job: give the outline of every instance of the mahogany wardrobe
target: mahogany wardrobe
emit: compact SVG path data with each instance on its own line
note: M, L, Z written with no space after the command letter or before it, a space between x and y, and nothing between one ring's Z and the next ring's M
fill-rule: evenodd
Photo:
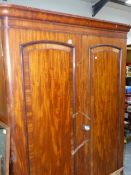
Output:
M126 61L126 39L130 26L87 18L59 13L12 5L1 4L0 7L0 120L10 127L10 175L108 175L119 169L123 166L124 104L125 69Z

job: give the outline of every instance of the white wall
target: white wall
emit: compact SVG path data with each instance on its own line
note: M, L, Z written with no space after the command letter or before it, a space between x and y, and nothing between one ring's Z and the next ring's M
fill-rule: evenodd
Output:
M88 3L81 0L20 0L22 1L18 0L7 0L8 3L12 3L16 4L21 5L29 6L37 8L50 10L55 11L63 12L67 13L80 15L83 16L90 16L91 14L91 3ZM0 0L1 3L3 1L1 0Z
M72 14L77 15L83 16L90 17L92 16L92 12L91 3L87 0L47 0L7 0L8 2L9 3L14 4L28 6L43 9L61 12L68 13ZM123 23L131 25L131 8L125 7L124 6L114 4L109 2L109 3L104 6L101 10L95 17L95 18L110 21ZM131 32L129 32L128 37L128 44L130 43L131 45ZM0 0L1 3L3 1L1 0ZM119 6L119 10L118 7L118 5ZM6 3L5 1L4 3ZM89 2L86 2L87 1Z

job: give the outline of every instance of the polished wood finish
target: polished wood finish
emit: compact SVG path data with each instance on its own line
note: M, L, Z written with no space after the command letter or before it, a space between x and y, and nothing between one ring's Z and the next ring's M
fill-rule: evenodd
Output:
M99 46L95 48L91 48L90 52L91 56L90 58L91 62L90 64L91 68L91 90L92 95L91 100L93 108L91 112L92 120L92 145L93 149L92 156L93 165L92 169L94 173L103 174L108 174L116 170L119 159L120 152L119 151L119 140L120 138L119 133L120 127L119 129L120 112L119 103L121 100L121 90L119 89L121 84L121 77L120 73L121 67L121 50L113 47L114 46ZM97 166L99 162L99 167ZM103 168L104 165L104 170Z
M26 84L28 81L27 73L29 73L20 68L24 66L21 65L26 55L22 51L22 47L26 47L31 40L35 41L35 42L31 42L33 51L35 47L39 50L35 53L37 56L37 52L42 51L43 51L41 56L41 52L39 56L42 57L44 53L46 57L48 53L54 57L55 65L57 62L59 58L62 62L62 56L65 61L66 57L68 62L70 57L70 61L72 61L71 56L69 57L66 53L71 50L70 47L73 47L74 44L77 48L77 52L78 52L76 59L76 82L77 84L81 84L80 75L79 76L80 68L80 63L81 59L80 55L81 53L79 46L81 44L76 41L80 41L80 35L75 35L59 33L49 32L37 32L35 36L33 32L25 30L19 31L18 29L18 33L16 33L16 29L11 29L9 33L9 40L10 44L13 46L11 51L10 52L10 53L14 59L12 60L11 61L11 65L13 64L17 65L17 70L13 69L11 73L12 77L11 76L12 81L11 82L14 88L15 87L20 87L18 88L12 89L12 94L14 95L10 98L13 99L12 103L18 99L18 95L16 94L19 94L19 103L15 104L17 107L13 105L15 109L12 109L13 111L15 110L15 121L11 116L11 125L16 124L14 125L19 126L21 123L21 130L17 130L17 132L16 133L16 128L12 128L12 136L13 140L12 141L17 145L19 145L20 139L22 143L19 152L20 153L16 153L19 148L18 149L14 148L14 144L12 147L11 154L11 161L13 165L15 160L14 160L12 155L14 155L20 159L23 163L23 165L19 163L17 166L11 166L12 170L10 170L14 173L16 173L20 168L23 174L24 174L28 173L29 169L29 164L33 162L28 161L28 159L31 160L30 157L32 149L28 148L27 138L25 137L24 136L24 132L26 136L29 132L26 128L26 117L22 117L27 115L26 114L24 108L28 109L27 108L27 106L22 102L26 101L24 99L25 94L27 98L28 89L24 91L25 87L30 88L25 84L23 84L25 78L27 78ZM80 145L83 141L82 123L82 119L81 116L82 112L81 110L79 115L78 115L76 131L77 129L77 144ZM77 160L76 160L79 167L83 167L83 169L78 169L80 175L87 166L88 164L85 164L86 166L84 166L83 159L85 160L89 157L85 158L84 153L84 151L88 149L83 147L77 154ZM81 109L79 104L81 99L80 92L81 87L76 89L77 97L77 104L76 102L77 111ZM60 101L60 96L61 95L57 94L58 89L57 87L57 92L54 88L55 98L56 100L58 95L59 95L59 99ZM68 150L73 160L74 155L72 155L72 151L74 150L74 146L73 147L73 148L69 150ZM67 47L64 46L66 46L69 39L72 40L72 44ZM56 108L61 108L64 104L64 103L61 98L62 106L60 102L57 105L60 105ZM46 86L49 85L47 89L48 91L50 86L50 89L51 87L53 93L53 91L52 86L47 82ZM72 77L72 75L70 72L69 77L69 79L67 76L67 80L71 81ZM66 118L67 113L62 113L61 115L63 114L63 119ZM12 41L15 36L16 41L13 45L12 45ZM70 105L66 104L64 111L69 106L71 109ZM39 123L41 121L38 121L38 126L37 128L35 123L35 126L37 130L39 127ZM36 63L37 66L38 60L35 61L35 62L30 65L32 65ZM20 53L21 55L21 59L18 59L18 57ZM22 113L19 112L19 119L17 116L18 111L22 111L20 112ZM62 80L56 84L58 84L59 88L61 86L59 85ZM73 115L70 114L71 119L69 120L73 119ZM58 134L54 129L54 134L59 135ZM60 77L64 80L65 75ZM41 111L42 110L44 106L40 106L39 109L42 107ZM41 119L46 122L46 118ZM36 97L35 93L33 93L34 98ZM69 68L72 69L72 63ZM48 43L45 45L40 43ZM65 52L61 52L61 50L65 50ZM21 77L21 81L17 80ZM63 95L63 87L61 91ZM33 154L33 158L39 158L34 156ZM70 103L74 102L71 99ZM73 145L75 144L73 140L72 145ZM16 36L21 35L20 38ZM33 55L32 53L32 57L31 61L33 59ZM52 74L54 68L52 67ZM49 127L49 125L47 122L47 127ZM29 140L31 142L30 138L28 134ZM54 65L53 64L49 62L52 66ZM42 79L41 78L40 76L38 80ZM36 85L36 89L37 87L39 88L40 87ZM72 89L73 85L69 88ZM72 90L71 90L70 95L72 94ZM54 113L53 115L58 116L52 111ZM28 43L24 45L22 43ZM52 49L55 49L53 53ZM17 74L15 74L15 71L17 71ZM23 95L22 92L26 92ZM29 97L27 101L30 101ZM27 128L29 128L29 125L27 125ZM45 134L43 132L43 138ZM44 139L42 143L45 143ZM17 43L18 48L17 46L16 48L16 43ZM55 139L57 137L54 135ZM44 73L47 75L47 72ZM54 43L58 43L57 45ZM27 50L28 52L28 48L27 46ZM30 120L30 124L32 124L31 122ZM40 154L39 152L39 156L41 156ZM32 167L33 166L31 166L30 171ZM61 43L62 45L58 44ZM53 103L52 105L56 104ZM54 141L58 142L57 140ZM57 68L54 69L57 70ZM45 91L44 88L43 91ZM53 111L53 105L52 108ZM35 141L38 142L38 140ZM13 54L16 53L15 55ZM23 59L22 57L23 54ZM61 57L59 56L62 55ZM14 61L15 58L15 63ZM47 63L46 66L48 65ZM56 77L55 80L56 82ZM73 124L72 127L73 129ZM36 42L36 46L35 45Z
M1 4L0 7L0 15L1 17L6 16L12 17L25 19L38 20L51 22L75 25L83 26L87 27L100 28L103 30L103 29L107 29L115 31L125 31L125 32L129 31L129 25L125 25L118 23L108 22L97 20L95 20L91 18L86 18L78 16L54 12L46 11L48 10L43 10L35 9L30 7L30 8L15 5L11 5Z
M34 9L23 7L3 4L0 6L1 26L1 32L3 52L3 65L1 68L4 73L6 108L7 112L6 116L9 121L9 125L11 128L11 145L10 168L10 175L35 175L39 174L44 175L57 175L61 174L66 175L106 175L113 172L122 167L123 163L123 138L124 94L125 61L126 53L126 35L130 27L122 24L116 24L108 22L98 21L90 19ZM101 58L96 60L94 55ZM87 132L85 126L89 129Z
M123 125L124 121L123 122L124 98L124 92L125 70L122 68L125 67L125 60L121 58L126 56L126 51L122 52L121 47L122 49L124 43L121 39L121 42L117 40L113 41L113 39L109 39L104 37L98 38L100 37L89 36L91 37L84 36L83 40L84 48L84 52L88 46L89 50L88 49L89 60L88 59L86 54L84 59L89 61L84 62L84 70L88 70L88 75L85 76L85 82L88 82L87 90L88 97L86 94L86 98L88 109L87 113L91 118L91 161L92 163L91 168L93 174L102 174L104 175L109 174L122 167L123 163L122 164L123 150L123 139L124 129ZM108 41L108 46L104 43ZM99 44L101 41L101 45Z
M74 56L73 48L69 45L64 45L61 43L42 42L38 44L31 44L26 46L22 51L22 55L24 71L23 73L25 94L26 108L26 118L27 122L29 158L30 166L30 174L35 175L40 174L38 173L51 175L54 174L59 175L63 174L66 175L70 174L74 174L74 156L71 155L71 151L74 149L74 145L73 118L73 113L75 109L72 108L72 98L74 103L75 99L73 96L72 86L74 82L73 81L73 65L75 54Z
M0 35L0 120L4 122L5 123L7 123L7 119L6 108L6 100L5 87L5 83L4 68L4 60L3 56L2 43L2 39ZM0 31L1 33L1 29Z
M6 105L5 100L5 85L4 78L3 63L3 58L1 54L0 59L0 98L1 96L0 105L0 116L4 116L5 114L5 105L6 107L5 103Z

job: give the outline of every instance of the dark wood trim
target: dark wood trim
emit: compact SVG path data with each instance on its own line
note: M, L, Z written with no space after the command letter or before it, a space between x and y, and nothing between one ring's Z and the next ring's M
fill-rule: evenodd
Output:
M118 166L118 170L120 167L120 154L121 140L121 119L122 113L121 115L122 103L122 64L123 66L122 61L122 48L118 48L119 50L119 61L118 59L119 63L119 68L118 66L119 72L119 88L118 86L119 90L118 92L119 92L118 100L119 108L118 114L119 112L118 117L118 152L117 150L118 154L117 152L118 160L118 164L117 162Z
M25 87L24 72L25 66L24 68L23 52L24 46L21 45L20 48L20 53L21 63L22 77L22 83L23 97L23 109L24 107L23 111L24 117L23 116L24 122L24 130L25 134L26 146L26 157L27 171L27 175L30 175L30 169L29 154L29 149L28 138L28 134L27 119L26 121L27 117L27 113L26 100Z
M72 62L73 76L73 116L77 115L76 114L76 53L74 45L72 48ZM74 119L74 151L77 147L77 132L76 134L77 130L76 127L77 123L76 122L76 116ZM74 156L74 175L77 175L77 158L75 153Z
M27 43L21 44L21 54L23 51L24 47L25 47L38 44L55 44L60 45L71 48L75 48L74 47L72 44L68 44L63 42L58 42L50 40L51 41L47 40L40 40L38 41L34 41Z
M61 13L46 11L48 10L40 10L35 8L19 6L17 5L9 5L0 3L0 15L1 19L3 17L20 18L25 19L36 20L52 22L65 24L76 25L80 26L91 27L99 29L107 29L113 31L120 31L127 32L130 30L131 26L118 23L115 23L103 21L95 20L91 18L88 18L75 15Z
M89 53L90 51L90 50L98 47L110 47L115 48L119 50L120 50L122 49L118 47L110 44L96 44L98 45L91 46L89 49ZM90 58L90 57L89 56L89 58Z
M91 70L91 66L94 66L94 59L91 60L91 56L92 58L91 54L91 50L93 47L93 46L89 48L88 49L88 87L89 91L88 89L89 93L88 91L89 98L88 96L89 101L88 99L89 103L88 101L89 114L88 114L90 117L90 146L89 150L90 158L90 175L92 172L91 164L92 156L92 149L91 147L92 143L92 139L91 135L94 117L92 117L92 109L91 111L92 107L91 98L92 93L91 95L92 81L91 74L92 74ZM94 91L93 93L93 99L94 97ZM90 62L92 61L93 63ZM93 114L94 112L93 110ZM94 84L93 85L94 87ZM93 109L94 110L94 107Z

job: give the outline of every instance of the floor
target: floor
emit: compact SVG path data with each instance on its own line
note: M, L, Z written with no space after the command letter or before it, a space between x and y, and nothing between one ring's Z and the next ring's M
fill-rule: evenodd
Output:
M126 144L125 143L124 156L124 175L131 175L131 142L130 142Z

